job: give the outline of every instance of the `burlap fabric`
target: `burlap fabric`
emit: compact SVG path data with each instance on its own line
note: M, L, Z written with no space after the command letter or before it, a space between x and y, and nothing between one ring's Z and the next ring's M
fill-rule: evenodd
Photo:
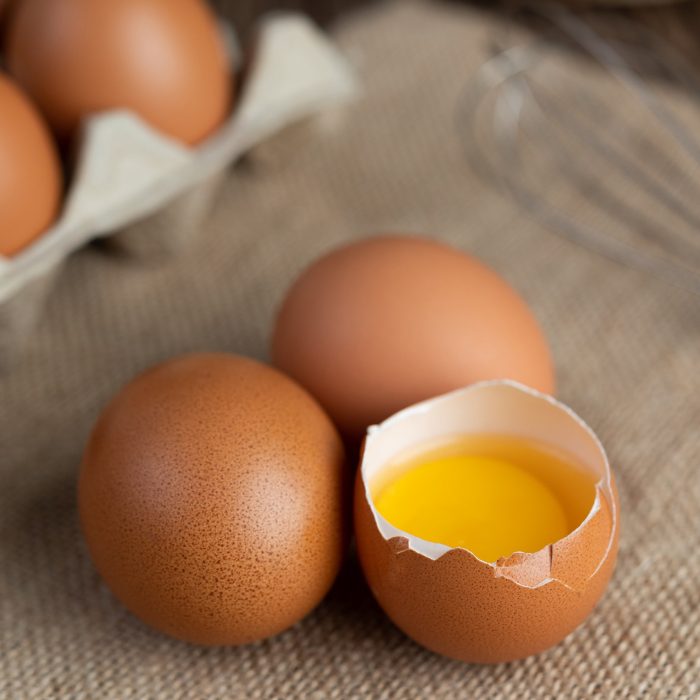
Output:
M366 84L366 96L342 115L328 115L319 124L296 127L259 149L230 175L195 247L176 261L145 264L93 246L70 259L30 346L9 374L0 378L0 697L9 699L70 698L80 699L339 698L695 698L700 696L700 305L697 298L577 248L537 226L505 198L476 179L464 162L453 119L455 104L470 72L482 59L490 20L464 7L400 2L351 16L336 28L338 40L352 58ZM218 348L265 358L274 310L294 275L316 255L344 240L381 230L427 232L482 256L521 290L545 325L557 359L561 397L590 421L608 448L621 493L623 526L618 568L606 597L585 625L559 646L533 659L495 667L476 667L437 657L407 640L377 609L352 558L326 601L310 617L277 638L243 648L204 649L173 641L149 630L116 603L88 561L76 520L75 479L83 443L100 409L121 384L150 364L189 350Z

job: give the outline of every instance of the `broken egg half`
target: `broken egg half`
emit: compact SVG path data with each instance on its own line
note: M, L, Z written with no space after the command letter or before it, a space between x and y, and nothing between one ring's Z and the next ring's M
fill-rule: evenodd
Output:
M367 580L379 604L397 626L417 642L440 654L470 662L493 663L509 661L541 652L562 640L586 619L602 595L613 572L618 546L620 504L605 451L595 434L571 409L549 396L515 382L504 380L479 383L409 407L368 430L356 479L355 528L359 558ZM450 445L481 445L473 465L474 490L464 482L439 483L450 478L455 457L444 450ZM510 530L530 543L503 553L499 518L511 518L515 524L522 517L522 527ZM451 509L470 521L476 554L457 535L447 536ZM515 477L510 494L500 491L514 469L502 457L515 454L528 456L534 473ZM401 465L418 465L422 454L433 455L420 469L435 469L432 480L416 470L401 482ZM532 525L538 518L556 518L556 539L546 540L549 523ZM537 450L512 445L534 445L550 456L539 462L531 457ZM441 508L430 497L441 489L447 505ZM498 453L498 444L506 445L504 456ZM495 560L484 552L500 552ZM496 475L502 481L485 484ZM402 511L401 495L408 499Z

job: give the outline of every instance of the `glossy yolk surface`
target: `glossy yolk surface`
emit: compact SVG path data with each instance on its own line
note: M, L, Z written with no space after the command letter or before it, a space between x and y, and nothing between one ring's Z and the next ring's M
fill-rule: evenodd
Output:
M565 509L553 491L541 480L524 468L504 459L477 455L455 455L429 459L403 472L384 486L374 497L376 508L387 521L409 534L452 547L464 547L484 561L494 562L517 551L534 552L566 536L570 530Z

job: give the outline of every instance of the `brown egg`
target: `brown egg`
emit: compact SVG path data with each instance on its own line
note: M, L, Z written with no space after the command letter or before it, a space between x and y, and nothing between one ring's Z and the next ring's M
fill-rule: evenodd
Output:
M603 594L614 569L619 537L619 504L612 474L602 446L590 429L571 410L550 398L513 382L484 382L408 408L369 430L357 476L355 499L355 530L358 552L367 581L379 604L400 629L421 644L438 653L469 662L498 663L532 655L557 643L584 621ZM395 455L439 437L475 433L524 436L548 443L574 456L596 482L595 499L584 521L563 538L534 553L518 552L492 563L480 560L467 549L421 539L412 533L399 530L380 515L375 506L372 486Z
M359 440L366 427L415 402L483 379L512 378L547 393L554 392L554 373L549 349L533 314L514 290L498 275L473 257L431 240L405 236L383 236L364 240L331 252L311 266L291 288L279 314L272 343L273 363L306 387L318 399L347 437Z
M9 70L33 97L59 136L65 137L75 132L82 119L92 114L113 109L130 109L163 133L186 144L196 144L214 132L228 115L232 98L232 79L228 57L214 16L203 0L22 0L13 10L6 41L6 53Z
M344 555L346 478L341 440L326 414L302 388L276 370L249 359L223 354L197 354L166 362L135 379L120 392L102 414L86 447L79 484L79 510L85 537L96 568L122 603L149 625L177 638L208 645L243 644L275 634L296 623L317 605L334 581Z
M62 184L61 170L58 154L49 132L41 117L29 100L11 80L0 72L0 256L11 256L19 252L48 229L55 219L59 210Z

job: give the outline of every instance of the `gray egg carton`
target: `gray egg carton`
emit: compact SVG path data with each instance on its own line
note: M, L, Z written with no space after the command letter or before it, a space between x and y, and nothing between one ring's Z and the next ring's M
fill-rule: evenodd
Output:
M192 221L204 216L228 165L286 125L331 106L350 100L357 94L357 85L352 69L330 40L303 15L277 12L262 20L252 57L232 115L217 133L196 148L188 148L156 131L128 110L109 112L91 117L84 126L82 143L61 216L55 225L26 249L11 258L0 258L0 369L6 369L39 320L46 299L67 257L90 241L110 236L110 243L138 258L176 254L189 245L198 232ZM152 216L167 217L168 225L151 226Z

